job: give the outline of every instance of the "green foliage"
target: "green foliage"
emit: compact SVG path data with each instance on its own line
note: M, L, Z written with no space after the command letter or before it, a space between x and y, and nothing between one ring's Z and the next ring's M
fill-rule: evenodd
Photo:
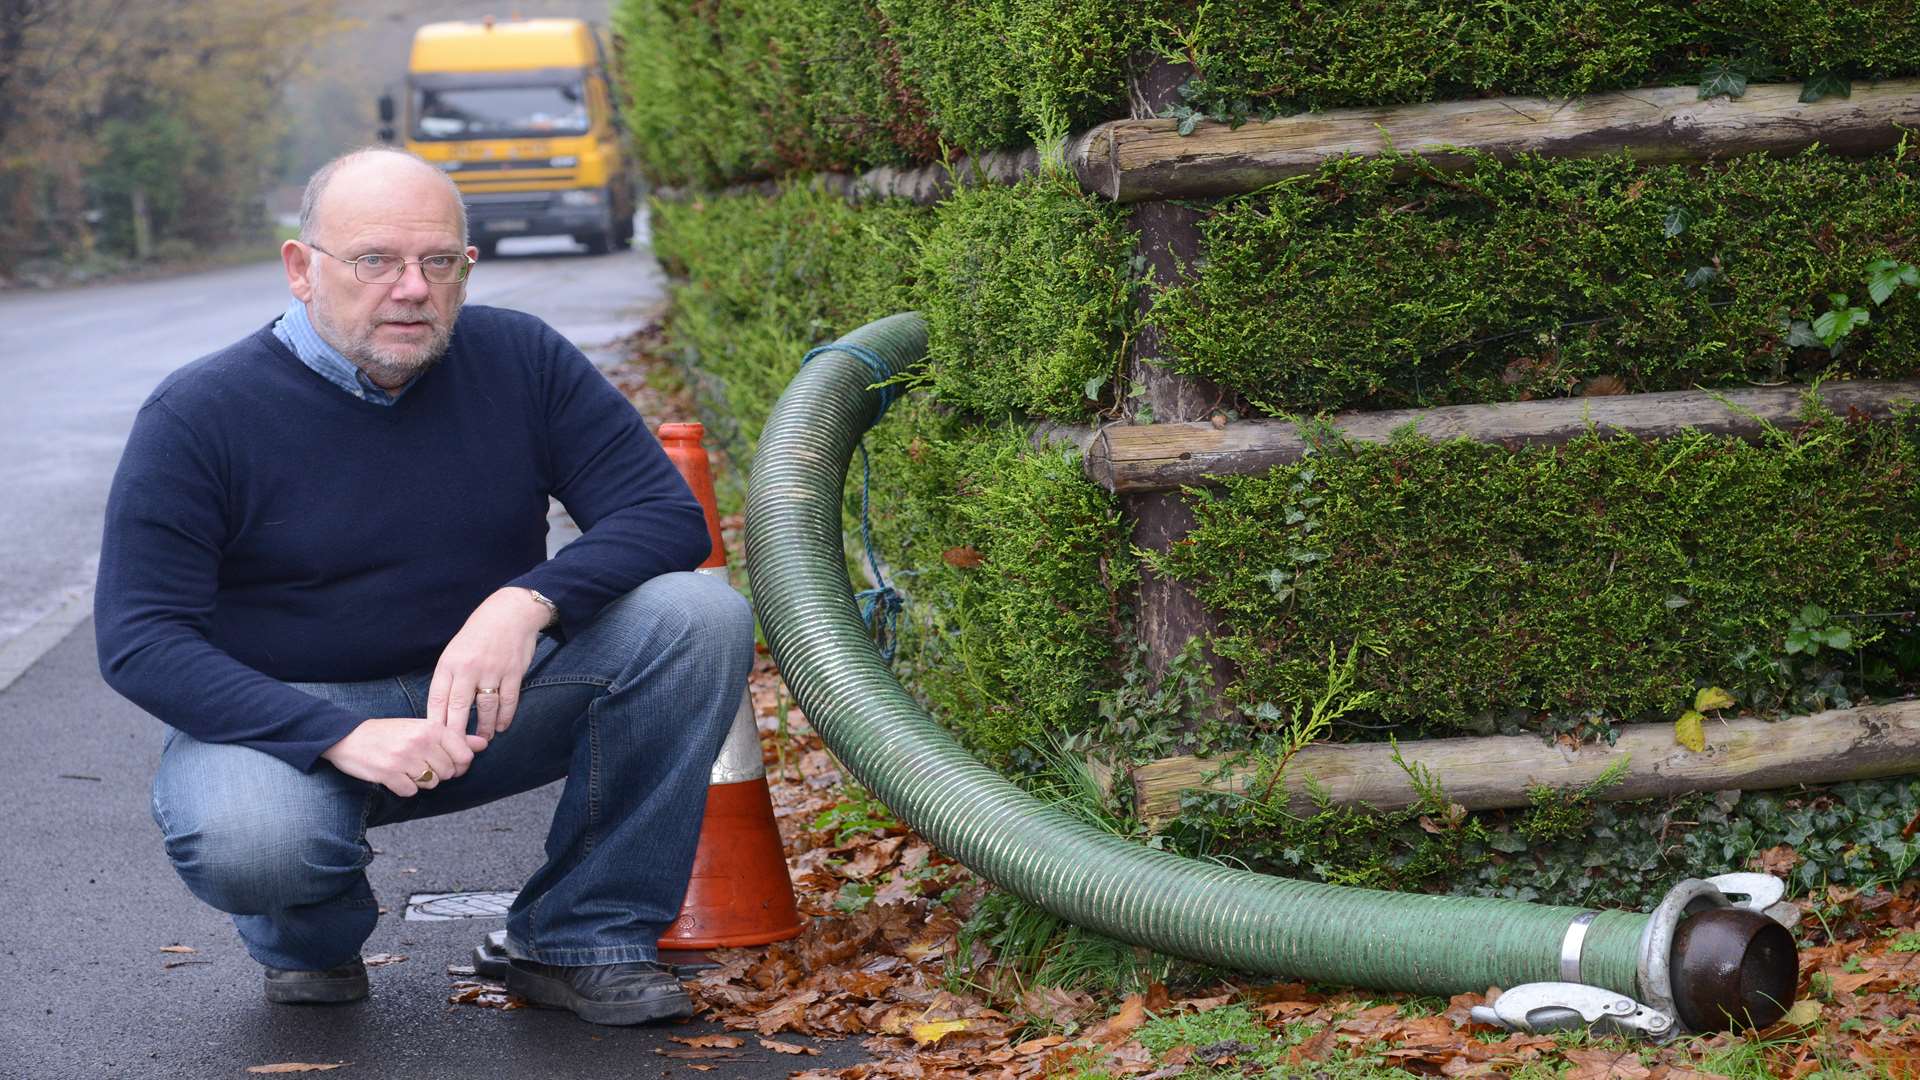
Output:
M668 0L620 0L613 12L633 138L647 173L660 182L711 186L734 180L824 169L847 169L902 160L939 160L945 148L982 150L1021 142L1048 115L1059 114L1082 126L1122 99L1121 58L1131 41L1133 23L1118 0L974 0L937 6L892 0L796 0L756 3L734 0L689 5Z
M1787 323L1814 318L1833 292L1900 279L1900 262L1920 248L1920 193L1906 150L1862 162L1811 151L1787 161L1753 157L1703 167L1639 166L1628 160L1482 162L1470 173L1442 177L1409 158L1346 159L1259 193L1217 203L1204 225L1208 257L1181 286L1159 295L1151 313L1181 371L1221 382L1271 411L1414 406L1569 395L1597 376L1613 376L1634 392L1809 378L1826 372L1898 378L1920 367L1920 304L1889 304L1873 316L1828 313L1830 335L1792 336ZM1853 335L1836 360L1829 347L1850 329Z
M1742 87L1749 78L1884 76L1912 70L1920 58L1920 31L1905 0L1855 5L1774 0L1679 3L1660 0L1556 0L1547 4L1510 0L1473 4L1452 0L1352 3L1330 0L1234 0L1179 5L1155 40L1170 55L1194 63L1206 87L1200 104L1211 114L1282 113L1347 106L1472 98L1494 93L1564 96L1646 85L1701 83L1704 70L1721 71Z
M780 4L730 0L693 4L664 0L622 0L613 10L625 111L643 171L660 183L714 185L732 180L896 160L908 152L927 153L934 145L920 124L917 98L901 94L895 51L884 41L867 4L859 0L784 0Z
M1715 93L1739 93L1750 79L1811 78L1809 93L1842 94L1851 81L1920 72L1920 27L1909 1L1624 0L1340 2L1333 0L964 0L936 5L897 0L717 0L693 5L660 0L620 0L614 11L635 141L651 175L665 182L706 184L797 171L941 158L942 148L979 150L1025 143L1047 116L1063 116L1076 128L1127 115L1126 76L1130 57L1162 56L1193 66L1179 115L1188 126L1209 115L1232 120L1315 109L1480 97L1491 93L1569 95L1656 84L1708 82Z
M657 202L654 208L654 247L670 273L685 279L675 291L671 338L682 350L711 433L721 441L734 464L732 483L746 476L761 425L807 350L866 322L910 307L912 259L920 232L930 223L930 212L890 201L856 208L837 197L794 184L770 199L756 196L715 197L683 203Z
M1908 540L1920 526L1920 419L1868 425L1816 413L1801 427L1755 444L1693 433L1654 442L1587 436L1562 447L1517 450L1469 442L1431 443L1411 434L1383 446L1331 444L1301 464L1227 482L1222 497L1196 502L1197 527L1156 565L1189 583L1225 620L1214 649L1240 667L1229 697L1241 708L1308 697L1325 681L1322 642L1365 640L1356 688L1374 691L1380 718L1474 731L1607 720L1667 720L1688 706L1698 685L1728 686L1751 708L1797 705L1795 669L1771 666L1785 651L1794 618L1809 604L1840 614L1903 608L1920 589L1920 561ZM1292 574L1285 594L1270 587L1275 570ZM1856 688L1871 665L1840 672Z
M1114 500L1081 476L1078 454L1069 447L1032 448L1020 426L987 427L939 417L926 403L910 400L869 436L877 482L873 500L876 544L890 565L895 584L909 596L898 663L919 697L971 747L997 761L1019 760L1028 749L1045 745L1049 734L1084 730L1096 717L1095 697L1111 680L1109 668L1122 594L1132 587L1132 564L1121 562L1125 535Z
M813 831L833 831L835 846L844 845L854 838L865 835L877 835L905 828L888 808L876 797L856 784L849 782L841 788L845 799L815 816L809 826Z
M1566 796L1552 828L1543 829L1539 800L1527 811L1436 814L1432 804L1390 814L1329 807L1306 817L1289 816L1263 804L1217 793L1189 792L1183 796L1181 814L1164 828L1168 842L1191 855L1226 852L1255 870L1308 880L1529 900L1557 904L1650 908L1677 880L1742 869L1757 851L1787 843L1803 858L1789 879L1792 893L1802 894L1829 884L1863 886L1902 879L1920 859L1920 842L1899 836L1920 793L1920 780L1904 778L1839 784L1815 791L1701 794L1674 799L1613 803Z
M928 383L935 398L966 411L989 416L1013 412L1073 419L1085 413L1085 398L1115 378L1122 367L1133 311L1129 263L1133 242L1123 210L1080 192L1069 177L1050 175L1028 179L1011 188L992 186L967 189L945 204L920 253L918 302L930 325Z

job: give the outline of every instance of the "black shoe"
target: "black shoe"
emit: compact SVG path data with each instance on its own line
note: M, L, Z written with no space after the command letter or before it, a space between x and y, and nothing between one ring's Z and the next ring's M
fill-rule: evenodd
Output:
M287 970L269 967L265 969L265 997L270 1002L284 1004L334 1004L358 1001L367 997L369 992L368 976L363 961L358 957L346 963L323 971Z
M505 980L508 991L535 1005L568 1009L585 1021L608 1025L632 1025L691 1015L695 1007L671 969L653 962L633 962L586 966L555 966L515 958L510 961Z

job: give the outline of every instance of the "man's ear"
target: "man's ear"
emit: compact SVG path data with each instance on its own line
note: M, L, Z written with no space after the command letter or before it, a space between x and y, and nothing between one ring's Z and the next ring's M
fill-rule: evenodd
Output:
M283 243L281 253L290 291L294 297L304 303L311 301L313 293L312 276L316 268L313 254L307 246L296 240L288 240Z

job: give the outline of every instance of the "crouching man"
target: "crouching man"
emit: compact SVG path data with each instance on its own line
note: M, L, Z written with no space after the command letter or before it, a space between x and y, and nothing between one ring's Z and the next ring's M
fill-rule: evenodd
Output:
M140 410L110 494L96 600L98 651L105 680L167 726L151 804L172 863L193 895L230 914L275 1003L351 1002L368 994L360 950L378 915L366 877L368 827L454 812L564 778L541 866L522 887L507 919L511 991L598 1023L633 1024L692 1012L685 990L656 959L656 939L678 915L698 838L710 768L738 703L753 652L751 613L724 581L692 573L710 546L701 508L632 407L572 345L531 315L462 304L473 257L459 193L440 171L399 150L358 150L321 168L306 188L299 235L282 252L293 302L269 326L168 376ZM550 560L544 558L548 496L562 501L584 534Z

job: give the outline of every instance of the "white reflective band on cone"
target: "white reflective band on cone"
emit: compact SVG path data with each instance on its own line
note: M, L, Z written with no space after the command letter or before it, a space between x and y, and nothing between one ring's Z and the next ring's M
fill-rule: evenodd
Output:
M732 725L712 768L710 785L737 783L760 779L765 776L764 762L749 689L743 688L741 702ZM701 567L694 572L727 578L729 572L725 566Z
M756 723L748 691L743 691L740 705L733 723L712 768L710 784L730 784L760 779L765 776L764 761Z

